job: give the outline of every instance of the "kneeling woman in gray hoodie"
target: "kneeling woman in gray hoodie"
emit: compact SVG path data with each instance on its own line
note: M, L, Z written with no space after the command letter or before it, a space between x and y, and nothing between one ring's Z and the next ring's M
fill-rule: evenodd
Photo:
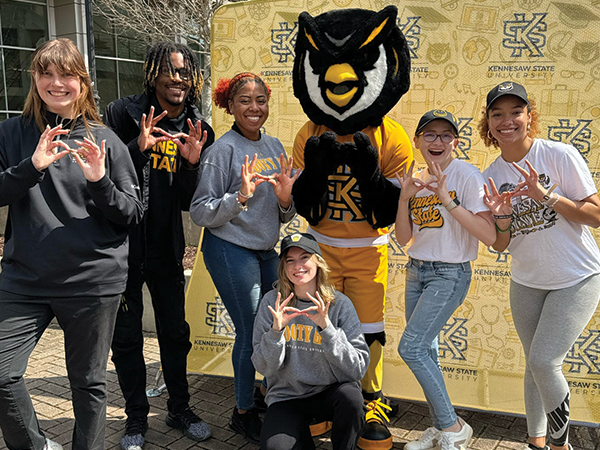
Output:
M335 289L329 277L329 270L316 241L310 234L297 233L284 238L282 242L277 287L263 297L254 324L252 360L257 370L269 380L266 401L268 406L261 434L261 449L266 450L288 448L314 448L309 425L316 412L333 421L331 437L334 449L354 449L364 423L363 400L360 383L369 363L369 351L363 336L360 322L350 299Z

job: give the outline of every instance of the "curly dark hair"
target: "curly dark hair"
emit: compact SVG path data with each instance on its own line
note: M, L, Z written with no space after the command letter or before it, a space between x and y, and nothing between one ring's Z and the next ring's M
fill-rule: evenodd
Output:
M169 69L171 74L176 73L171 60L171 53L180 53L183 57L185 64L191 72L190 85L190 90L185 100L187 104L193 105L200 97L203 84L203 79L197 58L190 48L185 45L168 42L160 42L151 46L148 50L144 67L144 90L147 95L151 95L155 92L154 83L160 74L160 68L164 63Z
M493 147L499 148L497 140L493 138L490 138L488 120L487 111L484 106L482 109L480 120L477 126L481 139L486 147L495 146ZM527 107L528 111L531 115L531 120L530 127L528 131L528 137L534 138L540 133L539 122L539 113L537 110L535 101L531 98L529 98L529 104Z
M228 114L232 114L229 108L229 101L233 99L238 91L246 84L252 80L263 87L269 100L271 95L271 90L270 88L259 75L249 72L242 72L244 73L239 73L230 79L227 78L223 78L219 80L216 87L213 92L213 100L216 106L224 109Z

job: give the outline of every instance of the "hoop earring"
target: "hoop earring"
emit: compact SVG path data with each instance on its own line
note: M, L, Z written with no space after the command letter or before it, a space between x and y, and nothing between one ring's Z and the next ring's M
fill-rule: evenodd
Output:
M528 124L527 129L527 134L529 135L531 128L531 124Z
M491 133L491 132L488 128L487 135L488 137L491 141L495 141L495 139Z

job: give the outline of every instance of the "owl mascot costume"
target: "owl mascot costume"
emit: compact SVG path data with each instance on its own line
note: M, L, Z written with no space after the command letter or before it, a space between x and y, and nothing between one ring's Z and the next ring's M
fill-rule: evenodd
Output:
M385 343L384 316L388 267L388 227L395 222L400 190L394 174L411 165L413 154L409 138L401 126L385 116L408 90L410 83L410 59L408 45L396 23L397 7L389 6L378 12L360 9L337 9L313 17L306 12L300 13L293 74L294 93L310 120L301 128L295 139L293 151L294 164L303 171L292 189L297 211L309 222L308 232L315 236L328 263L337 289L347 295L354 302L371 354L371 362L361 384L367 405L366 425L358 442L359 448L383 450L392 448L392 440L382 402L383 347Z

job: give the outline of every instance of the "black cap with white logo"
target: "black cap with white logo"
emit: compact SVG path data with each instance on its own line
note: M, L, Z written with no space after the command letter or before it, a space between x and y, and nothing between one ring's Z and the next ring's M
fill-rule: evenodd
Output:
M504 82L498 85L491 90L487 95L486 112L496 100L502 96L507 95L512 95L517 97L525 101L528 105L530 104L526 90L523 86L515 82L510 81L508 82Z

